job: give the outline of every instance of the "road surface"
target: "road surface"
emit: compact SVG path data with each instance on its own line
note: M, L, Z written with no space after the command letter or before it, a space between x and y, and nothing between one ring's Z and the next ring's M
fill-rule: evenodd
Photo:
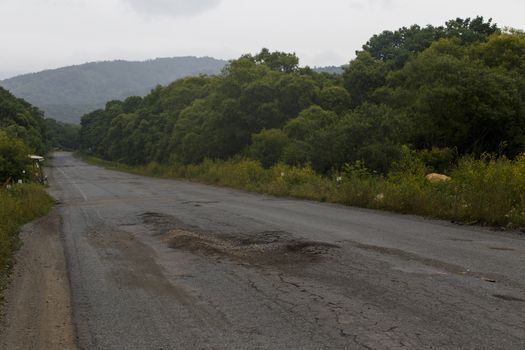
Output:
M74 325L79 348L86 349L523 349L525 345L525 236L518 233L498 232L414 217L305 201L277 198L180 181L142 177L108 170L87 164L66 153L55 153L49 169L51 192L60 201L58 212L62 219L62 235L70 283Z

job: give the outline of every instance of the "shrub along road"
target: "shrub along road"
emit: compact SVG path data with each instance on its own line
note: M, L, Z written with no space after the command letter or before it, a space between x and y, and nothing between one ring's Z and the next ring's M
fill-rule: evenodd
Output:
M327 204L269 197L186 182L136 176L89 165L65 153L56 153L50 167L51 193L61 201L58 211L62 219L63 241L70 280L74 323L79 347L86 349L404 349L521 349L525 340L525 237L517 233L495 232L481 228L457 226L444 222Z

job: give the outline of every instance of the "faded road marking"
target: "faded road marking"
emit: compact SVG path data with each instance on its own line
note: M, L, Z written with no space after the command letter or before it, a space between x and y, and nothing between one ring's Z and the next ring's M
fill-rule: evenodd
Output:
M63 171L62 169L58 168L56 169L61 172L74 186L77 189L84 199L86 201L88 200L87 196L85 194L72 178Z

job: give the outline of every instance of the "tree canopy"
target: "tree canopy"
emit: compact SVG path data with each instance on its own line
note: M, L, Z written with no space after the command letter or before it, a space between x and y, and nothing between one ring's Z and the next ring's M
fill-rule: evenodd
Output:
M53 149L76 149L78 145L78 127L58 122L52 119L44 119L43 113L24 100L14 96L8 91L0 87L0 186L8 178L15 176L19 179L24 177L23 173L29 162L28 154L33 153L44 154Z
M442 167L443 161L435 158L441 155L450 162L450 155L496 153L512 157L525 150L525 36L519 30L502 30L490 20L477 17L451 20L439 27L414 25L374 35L340 75L320 72L301 66L296 55L264 49L256 55L246 55L230 62L219 76L204 76L185 78L154 89L148 96L108 102L105 109L92 112L82 118L80 141L83 150L105 158L135 165L151 162L199 163L205 159L226 159L239 156L255 158L267 167L279 162L297 165L310 164L315 170L326 173L358 160L377 172L386 172L408 146L430 163Z

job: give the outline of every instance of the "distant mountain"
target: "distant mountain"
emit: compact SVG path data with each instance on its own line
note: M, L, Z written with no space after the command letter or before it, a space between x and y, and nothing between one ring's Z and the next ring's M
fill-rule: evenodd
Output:
M183 77L204 74L218 74L228 61L205 57L176 57L174 58L160 58L141 62L117 61L96 62L22 75L0 81L0 85L44 111L47 117L54 118L60 121L78 123L82 115L104 106L108 100L119 99L134 95L143 96L158 84L164 85Z
M313 68L314 71L318 73L338 74L343 74L344 70L343 66L327 66L325 67L317 67Z

